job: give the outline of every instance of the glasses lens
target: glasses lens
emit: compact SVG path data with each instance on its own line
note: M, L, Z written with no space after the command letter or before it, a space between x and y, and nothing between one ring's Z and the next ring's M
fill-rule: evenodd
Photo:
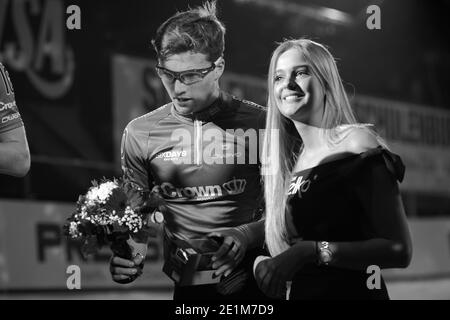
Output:
M192 84L198 82L202 80L204 76L200 73L194 72L185 72L187 73L182 73L180 77L182 82L186 84Z
M161 79L166 81L170 81L170 82L174 80L174 76L170 73L163 69L157 68L157 72Z

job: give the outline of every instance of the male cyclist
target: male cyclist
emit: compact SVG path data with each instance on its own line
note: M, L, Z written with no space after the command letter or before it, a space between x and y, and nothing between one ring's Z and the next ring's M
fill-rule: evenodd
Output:
M263 299L264 295L258 289L251 272L252 264L258 248L262 247L264 239L263 222L261 212L262 187L260 183L260 171L258 150L259 130L265 127L265 110L254 103L239 100L220 90L219 80L224 71L224 44L225 26L217 19L215 1L202 6L175 14L160 26L153 41L158 60L157 72L172 102L130 122L124 132L122 143L122 168L124 173L137 187L147 191L158 188L166 201L168 211L164 216L165 248L165 259L177 248L177 241L182 240L195 246L197 240L212 238L218 240L218 245L212 259L212 268L224 283L242 270L248 271L249 277L236 277L237 285L229 281L230 290L226 290L215 284L182 286L175 282L174 299ZM111 273L115 281L126 282L133 279L143 258L138 256L133 262L116 256L111 261Z

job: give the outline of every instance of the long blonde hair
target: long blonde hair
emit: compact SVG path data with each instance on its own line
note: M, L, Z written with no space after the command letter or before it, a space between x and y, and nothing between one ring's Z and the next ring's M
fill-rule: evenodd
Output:
M357 124L356 118L352 110L334 59L330 52L322 44L306 39L299 39L295 40L287 40L281 43L274 51L271 58L268 77L268 108L265 133L262 150L264 190L266 209L266 217L265 228L267 245L272 257L286 250L289 246L285 215L287 207L287 189L297 157L303 147L302 141L291 120L285 117L279 112L274 95L274 80L276 64L280 56L285 52L291 49L299 50L310 67L311 72L319 81L325 93L325 104L321 127L325 129L333 129L345 124ZM327 130L329 140L333 141L337 136L336 130Z

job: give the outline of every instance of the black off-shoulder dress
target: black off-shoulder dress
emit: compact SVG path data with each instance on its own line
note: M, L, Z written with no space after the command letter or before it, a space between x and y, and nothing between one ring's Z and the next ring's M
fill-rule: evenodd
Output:
M376 237L369 218L360 198L356 194L357 188L373 188L376 184L377 175L381 172L387 170L392 178L392 183L403 180L405 168L399 156L380 146L359 154L351 154L337 160L331 161L293 174L289 190L288 207L286 220L289 236L294 243L297 239L305 240L339 242L349 242L367 240ZM367 285L367 279L372 274L367 274L365 270L358 271L329 266L319 266L315 264L307 264L295 275L291 286L290 299L390 299L385 284L381 278L381 288L370 290Z

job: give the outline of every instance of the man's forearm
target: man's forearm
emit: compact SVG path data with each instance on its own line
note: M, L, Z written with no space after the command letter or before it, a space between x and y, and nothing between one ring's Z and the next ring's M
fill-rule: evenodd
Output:
M246 237L248 242L248 248L262 247L264 243L264 228L265 220L264 219L257 221L242 225L236 228L239 229Z
M22 177L26 175L29 169L30 165L30 158L28 148L24 148L19 142L0 142L0 174L6 174L18 177Z

